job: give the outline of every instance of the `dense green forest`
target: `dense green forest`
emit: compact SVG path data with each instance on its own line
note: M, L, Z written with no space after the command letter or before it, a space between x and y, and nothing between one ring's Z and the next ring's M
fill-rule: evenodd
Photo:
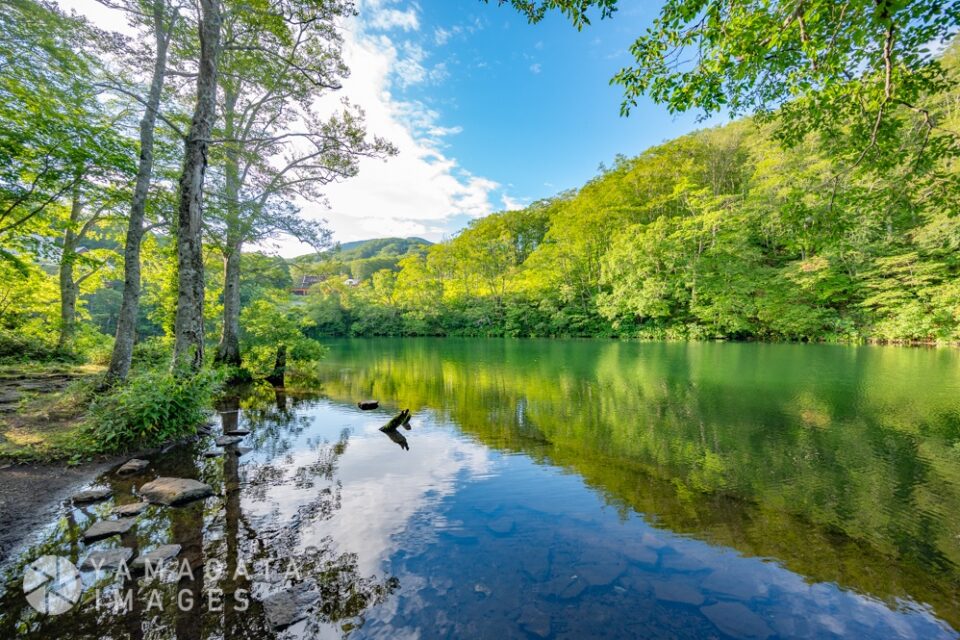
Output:
M816 135L784 150L769 124L745 120L672 140L632 158L620 157L583 187L518 211L503 212L477 220L451 240L402 259L399 271L376 272L355 289L334 281L316 286L306 305L320 332L331 335L615 336L666 339L752 339L857 341L960 341L960 176L955 157L899 164L867 165L839 160ZM942 60L951 80L949 89L927 96L924 103L945 129L960 130L960 65L956 46ZM910 128L901 133L902 146L917 145L923 133Z
M254 4L230 0L116 0L105 3L123 15L133 36L106 32L44 0L9 0L0 14L0 361L67 361L102 366L102 375L70 404L102 417L93 429L97 445L167 438L166 426L196 421L219 379L254 375L280 382L288 364L305 369L323 355L321 337L333 335L605 336L669 339L853 340L954 342L960 338L960 229L958 48L948 46L960 22L959 4L935 1L755 3L706 0L667 2L629 50L636 62L612 79L623 88L623 114L644 94L671 112L695 111L732 121L614 161L586 185L527 207L478 218L452 239L433 245L419 239L388 239L337 248L325 223L302 216L297 202L323 202L326 185L356 176L363 158L387 159L398 152L391 142L366 131L363 110L344 98L331 108L320 99L338 94L347 75L342 28L358 8L348 0L285 0ZM615 19L616 0L510 0L533 24L555 10L585 29L591 15ZM257 250L284 235L313 246L317 254L290 261ZM110 415L128 421L100 432ZM693 49L700 54L684 65L677 56Z

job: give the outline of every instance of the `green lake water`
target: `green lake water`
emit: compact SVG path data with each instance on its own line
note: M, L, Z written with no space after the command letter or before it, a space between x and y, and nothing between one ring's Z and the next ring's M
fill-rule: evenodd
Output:
M565 340L384 339L333 341L314 388L296 393L263 388L222 401L216 430L243 427L248 453L205 458L211 438L154 456L148 474L126 479L107 473L93 484L114 489L114 499L88 507L67 507L7 563L5 592L0 597L0 638L227 638L304 637L409 638L957 638L960 627L960 351L942 349L746 344L658 344ZM19 581L26 564L48 553L79 563L93 550L126 547L138 553L168 541L182 544L181 556L198 565L224 564L224 575L120 580L83 571L83 600L60 617L38 614L26 604ZM218 495L182 508L150 507L124 535L86 546L77 535L119 503L134 501L138 487L158 474L197 478L213 486ZM298 605L307 616L283 631L276 631L260 602L302 580L313 595ZM223 610L198 605L187 611L172 605L182 589L223 592ZM297 557L303 577L234 573L237 565L281 564ZM413 410L412 429L388 437L377 428L403 407ZM96 606L99 600L135 588L129 611ZM357 400L378 398L380 410L362 412ZM148 608L151 589L167 605L160 611ZM250 594L242 611L236 593Z

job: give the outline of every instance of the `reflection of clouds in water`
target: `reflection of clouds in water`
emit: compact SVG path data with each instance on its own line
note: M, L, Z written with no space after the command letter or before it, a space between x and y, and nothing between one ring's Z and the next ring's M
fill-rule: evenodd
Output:
M414 515L419 513L435 519L440 516L429 515L442 499L454 492L457 480L465 474L474 477L487 473L491 465L486 448L455 438L448 431L415 429L409 436L411 449L403 452L373 427L352 438L347 451L341 459L337 476L343 484L343 506L328 522L318 523L315 529L319 535L332 535L342 550L357 553L361 571L375 572L382 561L398 546L408 548L424 540L398 537L407 527Z
M434 513L435 507L455 490L457 480L487 474L491 467L488 449L454 436L449 429L435 428L419 415L414 429L406 433L410 443L410 451L402 450L377 429L382 421L377 420L356 426L351 434L344 453L337 459L334 481L342 484L341 508L334 510L330 519L301 520L300 548L315 545L328 536L334 540L339 552L357 553L360 573L367 574L377 573L383 560L400 546L407 550L423 541L437 527L444 527L442 516ZM330 482L316 474L309 483L298 482L304 475L301 470L315 464L322 455L325 445L312 450L295 446L283 458L269 461L283 477L269 483L256 498L245 496L243 509L253 521L287 523L301 519L305 508ZM320 407L316 414L315 427L300 436L316 443L321 425L343 424L344 419L357 418L340 409ZM331 432L323 434L330 443L335 442L341 428L330 426ZM430 521L431 527L411 526L413 519ZM248 477L258 475L258 469L250 467ZM252 465L263 462L251 459Z

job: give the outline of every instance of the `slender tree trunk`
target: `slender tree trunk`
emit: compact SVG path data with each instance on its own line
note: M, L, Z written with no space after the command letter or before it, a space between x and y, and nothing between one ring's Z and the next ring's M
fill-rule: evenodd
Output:
M287 355L287 348L285 344L280 344L277 349L275 364L273 372L265 380L275 387L281 387L285 386L285 374Z
M77 290L74 274L74 264L78 239L75 226L79 224L83 206L79 194L79 178L73 189L70 219L64 235L62 253L59 268L60 316L60 324L58 342L58 349L68 349L72 346L76 329L76 312Z
M116 338L107 374L107 382L125 380L129 373L135 339L141 287L141 248L144 230L145 207L152 175L155 126L165 80L168 48L176 20L176 15L171 16L165 27L165 0L154 0L153 8L156 49L155 63L146 108L140 123L140 156L124 249L124 282L121 306L117 322Z
M236 366L241 366L241 357L239 341L240 321L240 279L241 269L240 265L242 245L238 242L228 245L224 259L225 267L223 302L224 311L222 333L216 356L216 362Z
M201 50L197 88L197 101L190 128L185 144L183 169L179 185L179 201L177 225L178 289L177 307L174 328L175 339L173 364L175 368L184 367L195 370L202 366L204 357L204 331L203 320L204 276L201 233L203 191L209 142L216 116L217 68L219 55L221 18L219 0L200 0L201 16L199 29Z
M241 186L239 149L237 143L227 142L224 156L224 194L226 213L226 243L224 251L224 267L223 320L221 337L216 356L216 362L239 367L242 363L239 343L240 285L242 239L239 227L240 223L240 198ZM238 96L232 85L228 82L224 87L224 137L230 140L236 137L236 107Z

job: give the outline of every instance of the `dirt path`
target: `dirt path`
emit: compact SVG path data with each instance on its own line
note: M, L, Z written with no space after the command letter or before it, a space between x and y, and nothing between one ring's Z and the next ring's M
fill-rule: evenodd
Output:
M44 525L53 521L62 505L74 492L113 466L122 462L124 458L113 458L72 467L54 464L18 464L0 463L0 536L0 565L5 564L17 549L31 541L33 535Z

